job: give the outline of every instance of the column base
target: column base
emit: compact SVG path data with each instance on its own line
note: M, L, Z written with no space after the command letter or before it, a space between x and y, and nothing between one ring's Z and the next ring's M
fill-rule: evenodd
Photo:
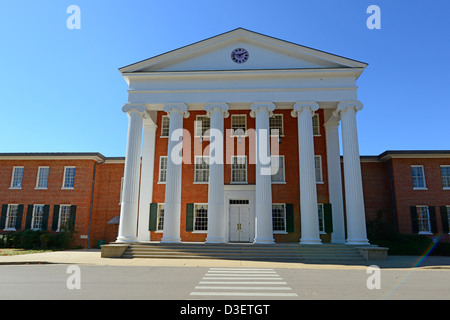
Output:
M138 239L135 237L117 237L116 241L114 242L121 243L133 243L138 242Z
M370 245L368 239L347 239L345 243L345 244L350 245Z
M255 239L253 243L254 244L275 244L275 243L274 239Z
M227 243L224 238L207 238L205 242L205 244L223 244Z
M321 245L322 243L323 242L319 239L301 239L299 243L299 244L304 245L302 244L311 245Z
M165 238L163 237L160 242L161 243L181 243L181 239L179 238Z

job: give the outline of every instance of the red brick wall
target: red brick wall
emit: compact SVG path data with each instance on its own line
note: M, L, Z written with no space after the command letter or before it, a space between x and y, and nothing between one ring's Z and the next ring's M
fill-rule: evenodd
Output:
M450 190L443 190L441 173L440 169L440 165L450 165L450 159L428 158L417 158L413 159L409 158L391 158L393 177L395 184L395 191L397 214L398 218L399 232L404 233L412 233L412 228L410 214L410 206L424 205L425 206L435 206L436 210L437 231L442 233L442 225L439 207L443 205L450 205ZM424 168L427 190L413 190L412 174L411 165L423 165ZM450 236L444 233L442 241L450 241Z
M76 231L74 245L87 247L87 239L80 239L80 235L88 235L89 216L91 199L91 189L93 174L95 160L2 160L0 163L0 204L23 204L24 208L21 229L25 229L27 205L40 204L50 205L47 230L51 230L52 222L54 212L54 205L64 204L77 206L75 225ZM76 166L74 190L62 189L64 172L64 166ZM39 166L49 166L48 186L46 190L35 190L38 171ZM13 166L24 166L22 189L10 189Z

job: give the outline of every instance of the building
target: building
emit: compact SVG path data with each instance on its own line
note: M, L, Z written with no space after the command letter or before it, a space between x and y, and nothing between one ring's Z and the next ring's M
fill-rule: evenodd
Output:
M93 247L98 240L123 242L152 241L167 242L196 241L209 243L248 242L259 244L281 242L299 242L303 244L340 243L367 245L366 220L375 218L379 210L387 211L385 217L403 233L444 234L443 239L448 241L448 212L450 205L450 151L388 151L378 156L359 156L356 115L363 107L357 96L357 81L367 64L240 28L119 69L129 86L129 100L122 109L129 118L126 158L108 158L98 154L0 154L0 203L2 207L0 229L4 232L21 228L41 228L58 232L58 224L72 215L79 245ZM340 156L339 137L341 133L343 157Z

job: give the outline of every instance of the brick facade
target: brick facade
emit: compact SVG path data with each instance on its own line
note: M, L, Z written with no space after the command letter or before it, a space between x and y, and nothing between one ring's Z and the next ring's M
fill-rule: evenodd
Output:
M42 204L49 206L47 230L55 232L52 228L55 205L76 205L75 234L75 246L87 247L90 238L90 247L96 247L98 239L108 242L116 241L118 224L107 224L120 214L120 202L121 184L124 168L124 158L106 158L98 154L91 154L82 156L74 154L57 155L47 154L0 154L0 205L11 204L20 204L24 206L21 224L21 229L26 228L27 205ZM440 210L440 206L450 206L450 191L444 188L440 169L441 165L450 165L450 152L438 152L434 154L415 152L391 152L387 151L379 156L361 157L361 163L365 205L366 219L371 220L376 217L378 211L384 210L383 220L396 224L400 233L413 233L410 211L410 206L431 206L435 208L437 232L429 234L430 237L442 234L442 241L450 241L450 235L445 232ZM296 120L286 111L281 111L284 116L285 132L280 145L280 154L285 155L286 183L272 185L273 203L292 203L294 214L294 231L284 234L274 234L275 242L297 242L300 237L300 225L298 153L291 150L293 145L297 146ZM181 236L184 241L205 241L206 233L186 232L186 204L191 203L208 203L208 185L204 183L194 183L194 150L200 142L196 139L191 145L192 153L191 164L183 164L181 218ZM318 203L328 203L328 195L325 135L323 130L320 136L314 136L315 155L321 155L323 183L317 183ZM159 174L159 156L167 154L167 138L160 138L159 128L155 145L155 157L153 203L164 203L165 184L158 182ZM426 190L414 190L411 171L412 164L424 166ZM75 184L73 189L62 189L65 166L76 166ZM48 166L49 170L47 190L35 189L39 166ZM22 186L20 189L10 189L13 168L18 166L24 167ZM192 112L191 118L185 119L184 126L193 136L195 112ZM255 165L248 164L248 185L255 184ZM228 163L225 167L225 184L231 184L231 167ZM162 232L151 232L151 240L161 240ZM254 119L247 117L247 128L254 128ZM330 234L321 234L322 241L329 242ZM243 141L247 156L249 156L248 139ZM230 117L225 122L225 128L230 127ZM208 142L202 142L202 148L206 146ZM319 117L322 125L324 117Z

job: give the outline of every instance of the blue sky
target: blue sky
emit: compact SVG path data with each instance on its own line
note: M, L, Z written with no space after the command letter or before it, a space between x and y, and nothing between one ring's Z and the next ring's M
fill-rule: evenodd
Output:
M361 155L377 155L386 150L421 150L442 149L449 150L450 120L450 53L450 2L446 0L414 1L354 0L322 0L318 1L286 0L269 1L263 0L232 1L210 0L131 0L127 1L107 0L23 0L7 1L0 2L0 55L2 66L0 81L0 152L99 152L107 156L124 156L126 148L127 117L120 109L127 100L127 85L119 73L118 68L239 27L368 63L368 67L358 81L360 100L365 108L357 114ZM66 27L67 9L73 3L81 8L81 30L70 30ZM368 30L366 8L371 5L378 5L381 10L381 30Z

